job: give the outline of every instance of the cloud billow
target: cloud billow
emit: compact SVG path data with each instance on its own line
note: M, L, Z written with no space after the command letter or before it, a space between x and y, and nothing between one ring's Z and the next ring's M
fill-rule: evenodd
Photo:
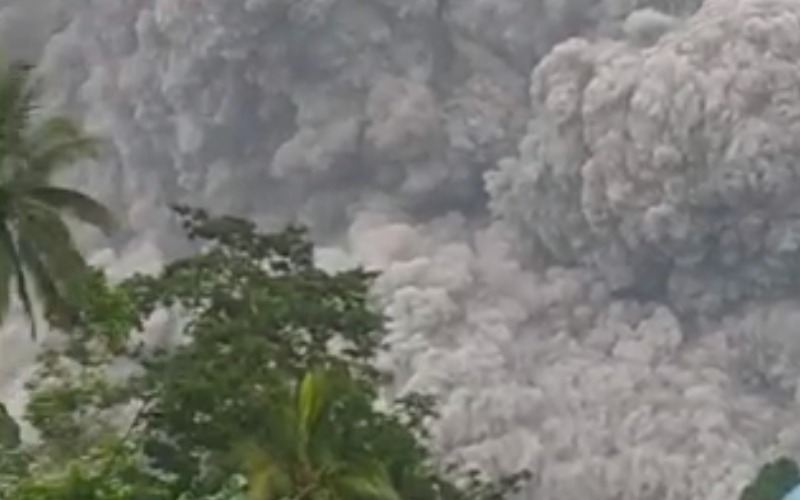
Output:
M700 9L697 1L357 0L77 0L44 14L0 4L0 41L15 15L43 21L28 42L50 80L49 104L74 113L112 142L113 160L103 175L85 176L83 185L116 204L133 229L116 254L104 249L95 258L125 271L170 256L173 230L164 208L168 202L189 200L252 217L268 227L295 217L312 225L328 259L360 262L381 272L373 293L388 318L390 350L381 362L398 374L394 391L431 390L441 397L442 420L433 427L437 451L498 473L529 466L537 475L526 494L541 500L636 498L730 500L766 457L800 450L800 431L796 419L800 356L791 327L800 308L793 296L798 227L794 215L800 33L799 0L708 0ZM3 372L3 387L15 388L19 377Z

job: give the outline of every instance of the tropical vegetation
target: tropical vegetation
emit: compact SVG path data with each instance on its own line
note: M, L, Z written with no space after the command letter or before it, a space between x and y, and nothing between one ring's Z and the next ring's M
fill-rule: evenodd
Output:
M156 276L137 276L113 286L100 271L88 268L72 237L66 216L108 231L115 226L107 209L89 196L54 184L54 175L77 162L96 157L100 145L67 118L49 116L39 108L40 87L29 64L9 64L0 75L0 320L6 316L12 297L18 297L36 338L36 304L40 305L50 326L64 334L63 343L42 353L35 377L30 381L25 417L19 423L0 404L0 498L20 500L292 500L497 499L516 489L525 473L486 483L474 472L459 479L454 470L439 467L426 445L425 423L435 416L430 398L412 394L389 401L381 393L386 377L370 364L382 343L382 320L368 304L369 275L359 269L331 275L314 266L313 249L301 228L291 227L279 234L260 234L251 222L229 217L212 217L200 209L174 208L191 239L203 242L202 251L169 264ZM146 324L161 313L175 321L161 343L144 332ZM22 441L21 426L32 430L36 438Z
M16 63L5 66L0 75L0 320L6 315L12 295L11 287L16 286L16 294L31 322L32 334L36 335L34 295L40 300L49 321L62 326L71 319L71 308L68 303L69 289L85 270L85 263L74 242L63 216L69 216L107 231L114 227L112 216L103 205L81 192L57 186L53 182L54 175L79 161L95 157L99 151L99 142L85 134L70 119L44 114L39 107L40 86L29 65Z
M95 270L75 301L81 305L64 345L44 354L31 386L25 421L37 431L39 441L8 447L0 471L0 497L27 500L341 500L485 500L506 498L528 477L526 472L487 482L478 473L441 465L427 445L426 425L435 415L433 400L422 394L408 394L391 400L383 390L389 377L372 365L383 341L382 319L369 304L370 274L358 269L332 274L315 267L312 246L301 228L291 227L277 234L263 234L249 221L228 217L215 217L195 208L175 207L188 236L199 243L197 253L170 263L157 275L137 275L114 286ZM174 319L160 343L142 330L158 316Z

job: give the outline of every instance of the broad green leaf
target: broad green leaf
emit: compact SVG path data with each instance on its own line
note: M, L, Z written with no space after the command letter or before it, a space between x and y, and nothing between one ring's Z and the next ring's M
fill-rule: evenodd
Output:
M314 370L306 373L301 382L298 395L298 411L299 419L298 423L301 434L306 439L310 439L325 408L329 394L329 387L326 373L320 370Z

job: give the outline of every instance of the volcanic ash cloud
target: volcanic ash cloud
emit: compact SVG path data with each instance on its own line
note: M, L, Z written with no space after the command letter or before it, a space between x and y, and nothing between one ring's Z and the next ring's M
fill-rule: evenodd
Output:
M197 201L258 218L296 215L346 241L361 261L382 271L374 296L389 317L391 351L383 362L398 373L396 390L432 390L442 398L442 419L433 429L438 451L496 472L528 467L537 473L528 493L539 500L686 499L729 500L765 458L779 451L798 451L796 346L791 329L798 307L789 297L800 231L793 220L800 83L800 0L711 0L691 18L680 17L696 2L466 0L462 1L338 1L84 0L45 49L42 62L52 81L51 103L83 114L90 129L108 135L115 149L114 169L91 186L123 205L137 233L129 251L144 260L168 257L168 229L156 209L191 193ZM493 221L488 223L481 177L520 142L519 153L486 176ZM550 50L555 41L588 32L593 38L573 38ZM598 33L621 34L617 40L597 38Z
M442 452L494 471L530 467L539 475L528 493L536 499L733 499L762 461L776 453L798 451L798 429L792 414L797 410L798 358L792 328L799 304L790 297L797 253L795 216L798 115L800 99L800 1L710 1L688 20L643 10L626 19L624 40L571 39L556 47L532 72L530 123L517 156L486 176L492 208L500 220L483 231L455 216L420 225L401 217L394 221L361 218L354 226L350 241L363 258L385 269L375 290L391 320L393 353L387 363L400 373L399 390L432 389L444 402L436 441Z
M520 155L487 176L495 211L526 234L540 253L564 264L586 264L604 273L614 290L647 289L680 310L708 314L742 299L769 294L796 284L800 228L798 205L800 141L800 1L717 0L708 2L692 19L671 23L652 14L629 18L629 40L597 42L576 38L557 46L534 70L530 90L533 106L528 134L520 145Z
M358 219L350 242L362 260L384 270L375 287L376 298L388 315L391 350L382 362L397 374L396 391L420 390L438 395L442 419L434 425L435 446L442 455L498 473L530 468L537 476L523 497L550 500L639 498L728 500L734 497L762 461L780 451L796 451L800 445L794 396L799 378L792 361L791 325L798 303L758 307L720 323L696 340L688 339L676 314L664 305L614 300L602 277L590 269L552 267L536 272L523 270L512 254L514 236L500 225L474 232L462 217L448 217L420 227L402 220Z

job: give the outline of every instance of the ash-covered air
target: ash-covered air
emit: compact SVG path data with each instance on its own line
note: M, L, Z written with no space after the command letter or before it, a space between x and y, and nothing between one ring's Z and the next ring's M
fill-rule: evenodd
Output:
M500 169L487 176L496 212L527 233L555 262L590 265L607 276L614 289L649 289L681 311L715 313L729 304L763 295L772 296L797 284L800 243L799 182L800 134L800 5L796 2L710 2L693 17L677 24L650 48L624 41L569 40L555 48L536 68L531 81L532 119L517 160L504 162ZM630 16L647 33L667 24L651 13Z
M123 271L153 265L176 249L165 204L188 200L255 218L268 226L293 218L312 224L328 263L357 262L382 270L374 294L389 318L391 352L382 362L399 373L395 390L433 390L441 397L443 418L433 429L440 452L495 472L530 467L537 475L524 497L540 500L730 500L763 461L777 453L800 453L800 337L795 330L800 309L797 289L800 211L794 196L800 188L800 0L596 0L78 0L36 3L0 1L0 38L21 55L39 54L51 85L50 104L84 117L89 128L111 139L115 157L103 173L80 173L80 180L129 215L131 233L94 257ZM15 391L22 371L0 370L6 394Z

